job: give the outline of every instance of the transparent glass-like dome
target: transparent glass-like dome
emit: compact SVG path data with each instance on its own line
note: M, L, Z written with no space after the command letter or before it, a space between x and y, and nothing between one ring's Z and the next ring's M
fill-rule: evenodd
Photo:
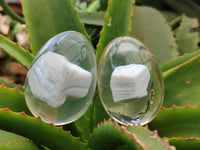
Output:
M139 123L143 125L151 121L155 116L161 107L163 102L163 79L161 71L157 62L154 57L144 45L139 41L133 38L129 37L119 37L111 42L105 49L100 59L98 70L98 87L100 94L100 98L107 113L114 119L120 123L126 125L137 124Z
M38 53L29 70L27 76L25 86L25 96L26 102L30 110L34 116L40 116L43 121L48 123L52 123L56 125L61 125L69 123L74 121L82 116L90 105L92 101L96 85L96 61L94 53L90 43L83 35L77 32L73 31L67 31L59 34L50 39L41 49Z

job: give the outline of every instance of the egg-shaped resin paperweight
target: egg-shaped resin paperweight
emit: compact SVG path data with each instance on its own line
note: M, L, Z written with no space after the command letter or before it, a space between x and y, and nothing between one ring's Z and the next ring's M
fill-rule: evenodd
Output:
M157 62L154 57L149 51L146 46L139 41L133 38L129 37L119 37L110 42L104 51L100 59L98 69L98 87L101 101L105 109L110 116L121 124L128 125L136 124L140 123L142 125L146 124L152 120L155 116L161 107L163 102L163 79L161 71Z
M26 102L30 110L34 116L40 116L43 121L48 123L52 123L56 125L61 125L69 123L74 121L82 116L90 105L92 101L96 85L96 61L93 49L88 40L80 33L73 31L67 31L59 34L50 39L41 49L38 53L29 70L27 76L25 86L25 96Z

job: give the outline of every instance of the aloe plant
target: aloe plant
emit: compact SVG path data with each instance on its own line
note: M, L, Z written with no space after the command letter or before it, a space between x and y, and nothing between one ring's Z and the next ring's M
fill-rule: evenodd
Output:
M200 95L199 91L200 87L200 72L199 68L200 62L200 52L198 48L199 39L198 20L189 18L184 15L179 16L176 12L168 13L151 8L147 6L135 6L135 0L109 0L108 6L106 0L95 1L83 10L79 10L80 1L66 0L22 0L22 4L30 40L31 50L26 50L3 36L0 36L0 47L23 66L28 70L35 56L43 44L53 36L61 32L71 30L77 31L81 33L93 43L97 61L98 62L102 52L108 43L116 37L128 35L135 37L144 42L154 54L160 63L165 83L165 95L163 107L155 119L145 126L121 126L109 118L101 104L98 93L98 88L94 97L93 102L85 114L78 120L70 124L58 127L42 122L40 118L33 117L25 104L24 91L23 86L10 82L0 79L0 149L33 149L37 150L44 149L72 149L77 150L88 149L110 149L114 150L147 149L155 150L174 149L199 149L200 143L199 137L200 130L199 126L200 122L199 116L200 114L199 99ZM156 5L143 0L136 2L140 4L147 4L158 8L166 4L172 5L173 1L160 2ZM7 13L13 15L4 0L1 0L0 3ZM194 11L200 8L195 4L185 10L195 7ZM14 19L24 22L23 20L14 14ZM181 8L175 0L173 7ZM191 34L191 29L195 27L196 30ZM108 23L112 17L112 25ZM102 25L102 31L99 33Z

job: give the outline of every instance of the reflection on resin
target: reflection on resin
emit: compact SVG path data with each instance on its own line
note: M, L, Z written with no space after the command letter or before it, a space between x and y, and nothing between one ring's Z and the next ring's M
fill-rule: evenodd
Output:
M162 74L160 70L159 66L154 57L149 51L142 43L135 39L130 37L121 37L112 41L105 49L100 59L98 70L98 86L100 93L100 98L102 102L105 109L112 118L125 125L138 124L136 123L145 124L152 120L155 116L158 111L161 107L163 100L163 81Z
M93 96L96 84L96 62L94 53L93 49L88 41L84 36L77 32L73 31L64 32L55 36L46 43L39 52L29 70L27 75L25 93L26 102L29 108L34 115L35 116L40 116L43 121L57 125L69 123L81 117L85 112L89 106L92 101Z

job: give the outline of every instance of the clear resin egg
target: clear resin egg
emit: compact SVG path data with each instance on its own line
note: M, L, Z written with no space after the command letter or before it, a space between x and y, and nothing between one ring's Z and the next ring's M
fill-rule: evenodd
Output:
M29 70L27 74L25 86L25 97L27 105L34 116L40 116L43 121L48 123L52 123L56 125L61 125L69 123L74 121L81 117L85 112L91 103L92 101L96 85L96 61L93 49L90 44L88 40L81 34L77 32L73 31L67 31L59 34L50 39L41 49L38 53Z
M98 87L101 101L105 109L110 116L121 124L128 125L136 124L140 123L142 125L146 124L152 120L155 116L161 107L163 102L163 79L161 71L157 62L154 57L144 45L139 41L133 38L129 37L119 37L112 41L105 49L100 59L98 69Z

